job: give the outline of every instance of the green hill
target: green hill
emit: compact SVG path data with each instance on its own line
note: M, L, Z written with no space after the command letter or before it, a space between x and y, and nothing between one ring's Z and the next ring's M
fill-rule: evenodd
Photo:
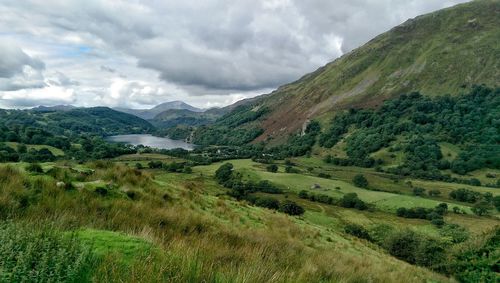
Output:
M256 142L272 138L278 142L283 141L289 134L300 131L310 119L325 119L331 117L340 110L355 107L372 108L380 106L384 100L415 91L428 96L436 96L448 94L457 95L466 92L475 84L485 84L492 87L499 86L500 70L500 40L500 0L485 0L467 3L411 19L383 34L312 73L306 75L297 81L281 87L272 93L250 101L251 105L272 109L259 119L246 122L237 127L242 128L262 128L262 134L257 137Z

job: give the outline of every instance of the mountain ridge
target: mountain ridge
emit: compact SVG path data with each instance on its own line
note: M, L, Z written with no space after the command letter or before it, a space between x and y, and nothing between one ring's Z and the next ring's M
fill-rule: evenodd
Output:
M152 119L159 114L165 111L173 109L182 110L189 110L193 112L202 112L205 110L190 105L182 101L177 100L173 101L166 102L159 104L154 107L147 109L142 109L120 108L121 107L114 108L115 110L126 113L131 114L146 120Z

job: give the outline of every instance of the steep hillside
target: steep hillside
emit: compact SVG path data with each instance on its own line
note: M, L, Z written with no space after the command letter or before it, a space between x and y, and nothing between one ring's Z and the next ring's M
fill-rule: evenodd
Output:
M485 84L491 86L498 86L500 78L500 13L500 0L483 0L459 5L409 20L385 33L378 36L366 44L293 83L281 87L272 93L250 103L263 106L272 110L259 120L249 123L264 130L256 140L261 141L271 137L278 141L302 128L309 119L330 117L339 110L355 107L376 107L381 105L383 100L414 91L431 96L450 94L456 95L465 92L474 84ZM249 127L246 122L239 127Z
M209 123L214 121L221 115L215 114L211 112L195 112L190 110L184 109L170 109L165 111L164 111L154 117L150 122L157 127L162 128L167 128L179 125L195 126Z
M137 109L119 108L115 108L115 110L126 113L131 114L146 120L152 119L156 116L161 113L172 109L181 110L188 110L194 112L202 112L203 110L192 106L181 101L173 101L169 102L166 102L158 105L150 109Z
M101 136L128 133L143 133L152 131L154 128L149 122L132 115L116 111L106 107L95 107L91 108L75 108L70 110L60 111L52 111L20 110L0 110L0 121L3 126L0 130L0 135L2 141L17 141L20 136L24 135L26 129L38 130L55 135L71 136L74 135L87 134Z

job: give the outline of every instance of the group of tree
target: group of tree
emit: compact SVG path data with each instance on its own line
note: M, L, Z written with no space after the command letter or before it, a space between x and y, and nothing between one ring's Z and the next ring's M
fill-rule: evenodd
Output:
M402 207L398 208L396 212L398 216L406 218L426 219L431 221L431 223L439 227L441 227L445 224L443 216L445 215L448 210L448 205L445 203L441 203L434 208L425 208L421 207L407 208Z
M285 200L287 201L280 202L276 199L271 197L254 196L253 193L259 192L269 194L283 194L282 190L272 183L266 180L262 180L255 182L251 180L247 181L244 181L241 175L234 171L234 166L230 163L224 163L215 171L215 179L217 182L230 190L228 194L233 197L239 200L246 200L255 205L277 210L290 215L300 215L304 213L304 209L299 205L292 201Z
M151 169L161 169L174 173L192 173L192 164L191 164L187 162L175 162L166 163L159 160L153 160L149 162L148 163L148 167ZM143 167L141 163L137 163L136 166L137 169L143 169Z
M481 168L500 168L500 148L497 144L500 140L500 110L500 88L493 89L483 86L476 86L467 94L462 94L454 96L445 96L429 97L414 93L385 101L384 105L376 110L356 110L352 109L336 116L325 133L319 136L319 144L324 147L331 147L341 140L346 133L353 129L345 140L348 159L343 159L330 157L325 161L340 165L373 166L379 162L372 159L369 155L385 147L404 152L405 159L404 163L390 171L394 173L432 179L444 178L440 170L449 169L455 173L462 174ZM456 158L450 162L444 159L439 146L439 142L447 142L456 145L460 148L460 152Z

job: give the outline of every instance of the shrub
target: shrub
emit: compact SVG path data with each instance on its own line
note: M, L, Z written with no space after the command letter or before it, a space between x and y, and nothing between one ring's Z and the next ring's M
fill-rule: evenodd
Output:
M222 165L216 170L215 175L216 180L221 184L226 182L230 179L232 174L233 166L231 163L226 163Z
M144 166L140 163L136 163L135 166L135 168L139 170L144 168Z
M305 199L309 198L308 192L305 190L301 190L298 195L300 198Z
M255 205L271 209L278 210L280 207L280 203L277 199L269 197L260 197L255 200Z
M425 189L418 187L414 187L413 190L413 194L416 196L423 196L425 192Z
M367 205L361 200L358 197L356 193L347 193L349 194L345 194L340 201L340 205L347 208L355 208L360 210L364 210L367 209Z
M83 246L75 237L65 236L49 228L43 228L43 230L39 230L19 224L7 223L2 223L0 227L0 264L1 268L0 277L0 282L90 282L89 273L94 264L94 258L89 249Z
M278 166L275 164L270 164L272 165L268 165L266 168L267 171L269 172L276 173L278 170Z
M291 166L286 166L285 168L285 172L288 173L299 173L301 172L297 169Z
M108 192L107 188L103 187L99 187L95 188L94 192L100 195L100 196L104 196L108 195Z
M37 173L42 173L44 172L43 169L40 164L36 163L31 163L25 167L28 172Z
M292 201L286 200L280 206L279 211L291 215L300 215L304 214L305 211L303 207Z
M353 184L358 187L363 188L367 188L368 186L368 182L366 178L361 174L357 174L353 179Z
M418 246L420 242L420 238L413 232L409 230L405 230L391 234L390 236L386 238L383 245L388 252L392 255L398 258L406 261L413 264L417 262L415 257Z
M446 238L449 238L452 243L460 243L465 241L469 238L469 234L467 230L464 228L456 224L445 224L439 231L440 235Z
M473 206L471 210L473 211L473 213L479 216L482 216L487 214L489 209L489 205L487 202L483 201L481 201Z
M160 161L152 161L148 162L148 167L151 169L158 169L163 167L163 163Z
M466 189L462 188L450 192L449 196L453 199L463 202L474 203L479 199L480 193Z
M358 238L365 239L371 241L371 238L368 232L363 226L356 224L350 223L345 226L344 229L345 232Z

